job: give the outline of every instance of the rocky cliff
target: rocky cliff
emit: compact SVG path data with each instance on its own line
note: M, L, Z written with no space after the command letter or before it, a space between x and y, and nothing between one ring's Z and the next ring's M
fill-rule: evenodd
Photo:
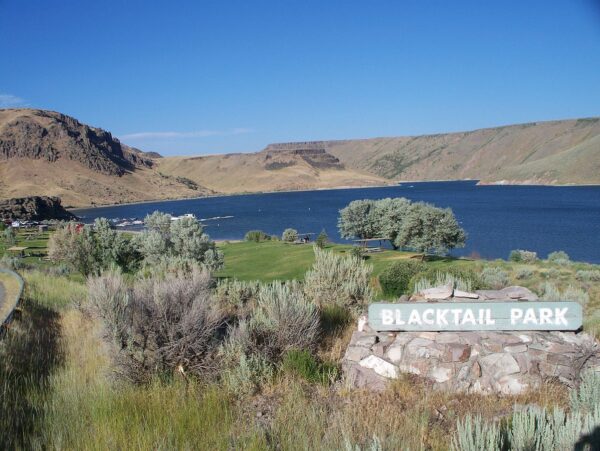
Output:
M31 197L15 198L4 200L0 200L0 220L32 220L36 221L47 220L73 220L77 217L63 208L59 197L35 196L29 196Z
M107 131L85 125L73 118L57 112L28 109L9 109L0 111L0 159L23 158L57 162L61 160L69 160L77 162L92 170L103 174L120 176L136 167L152 167L152 160L136 149L123 145Z

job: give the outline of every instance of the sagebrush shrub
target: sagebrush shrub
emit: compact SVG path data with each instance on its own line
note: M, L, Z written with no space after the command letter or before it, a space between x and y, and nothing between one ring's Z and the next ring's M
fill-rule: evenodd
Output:
M493 289L500 289L505 287L509 285L510 281L508 273L500 267L494 266L489 266L484 268L481 274L484 284Z
M560 291L556 286L556 285L551 282L545 282L541 283L539 290L541 294L540 299L547 301L557 301L561 300L561 296Z
M457 431L452 440L452 449L456 451L501 451L503 442L499 425L494 422L486 422L479 416L473 417L469 415L463 420L457 419Z
M555 264L560 265L568 265L571 263L569 255L566 252L562 251L556 251L551 253L550 253L547 258L548 261Z
M562 293L562 297L564 300L577 302L584 306L589 302L589 296L583 289L572 286L574 285L569 285Z
M570 401L571 409L575 411L585 410L588 411L592 411L595 407L600 406L600 373L590 370L582 371L580 385L577 390L571 390L570 395Z
M518 268L516 272L515 277L520 280L527 279L531 278L533 275L533 270L527 267L520 267L522 268Z
M409 293L417 293L423 289L435 287L443 285L452 284L454 288L461 290L468 291L477 290L485 287L480 275L472 270L453 267L448 267L441 271L434 267L417 274L411 278L408 290Z
M242 322L232 334L231 345L235 344L247 355L252 354L259 355L273 363L277 363L286 352L292 349L315 349L319 334L319 314L314 304L307 299L298 283L284 283L275 282L268 285L261 285L258 294L258 303L247 322Z
M261 284L257 281L242 281L235 279L223 279L218 282L215 292L215 294L221 305L228 305L234 307L239 310L243 309L248 305L251 309L256 300L259 290Z
M379 278L383 293L390 296L399 296L408 292L410 280L413 276L423 271L427 267L424 263L411 259L397 261L388 266L380 275Z
M359 309L369 304L373 298L374 292L370 284L371 275L373 270L372 266L357 258L338 255L330 251L322 250L314 246L315 261L311 269L306 273L304 281L304 290L308 298L321 307L333 304L349 308Z
M600 270L578 270L576 273L576 277L580 280L586 282L599 282L600 280Z
M258 242L267 241L271 240L271 236L260 230L251 230L246 233L244 237L245 241L249 241Z
M536 262L538 258L536 252L524 250L512 250L509 256L509 260L516 262L531 263Z
M206 270L195 268L192 272L150 277L136 280L129 284L119 272L110 272L88 280L88 297L90 305L103 321L107 330L107 334L116 351L116 362L123 376L136 383L148 382L157 374L178 370L200 376L209 375L215 366L211 360L218 344L218 331L224 319L212 296L210 275Z

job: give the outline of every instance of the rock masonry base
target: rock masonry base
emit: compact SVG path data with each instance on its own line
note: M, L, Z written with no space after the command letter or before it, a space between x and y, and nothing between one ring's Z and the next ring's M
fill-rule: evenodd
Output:
M556 380L571 387L576 385L583 370L591 369L600 372L600 352L598 344L594 338L585 333L536 331L532 332L389 332L355 331L342 362L345 378L356 388L385 389L388 381L398 377L404 372L428 379L435 388L459 392L517 394L537 388L547 380Z

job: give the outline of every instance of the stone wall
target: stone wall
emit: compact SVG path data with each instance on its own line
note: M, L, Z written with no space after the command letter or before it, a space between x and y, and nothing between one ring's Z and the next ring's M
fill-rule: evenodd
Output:
M600 371L600 355L598 343L589 334L568 332L391 332L355 331L343 359L343 369L346 377L353 386L379 390L384 389L388 381L406 372L429 379L435 388L464 392L517 394L538 386L548 380L557 380L569 386L576 386L582 371L591 368Z

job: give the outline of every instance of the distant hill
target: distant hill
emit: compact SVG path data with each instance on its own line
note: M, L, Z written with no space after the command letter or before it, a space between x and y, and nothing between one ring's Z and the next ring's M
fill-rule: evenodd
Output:
M600 118L581 119L542 122L505 126L465 132L418 136L277 144L268 146L265 151L280 149L291 151L297 148L321 148L338 158L346 167L366 172L396 181L478 179L485 183L544 184L600 184Z
M246 153L190 157L166 157L156 161L158 171L173 176L181 176L192 180L215 191L226 193L293 190L384 185L389 182L382 177L359 170L349 169L334 156L321 148L303 148L297 145L294 149L270 148L257 153Z
M204 195L212 192L197 185L193 189L181 180L162 176L154 170L156 154L149 154L122 144L107 131L83 124L73 118L56 112L30 109L0 109L0 199L36 195L60 196L64 205L71 206L117 203Z
M600 118L565 120L514 125L464 132L420 136L270 144L262 152L188 157L167 157L126 146L106 131L83 124L73 118L56 112L28 109L0 109L0 199L38 195L60 196L65 206L79 206L191 197L220 193L235 193L384 185L400 181L478 179L485 183L544 184L600 184Z

